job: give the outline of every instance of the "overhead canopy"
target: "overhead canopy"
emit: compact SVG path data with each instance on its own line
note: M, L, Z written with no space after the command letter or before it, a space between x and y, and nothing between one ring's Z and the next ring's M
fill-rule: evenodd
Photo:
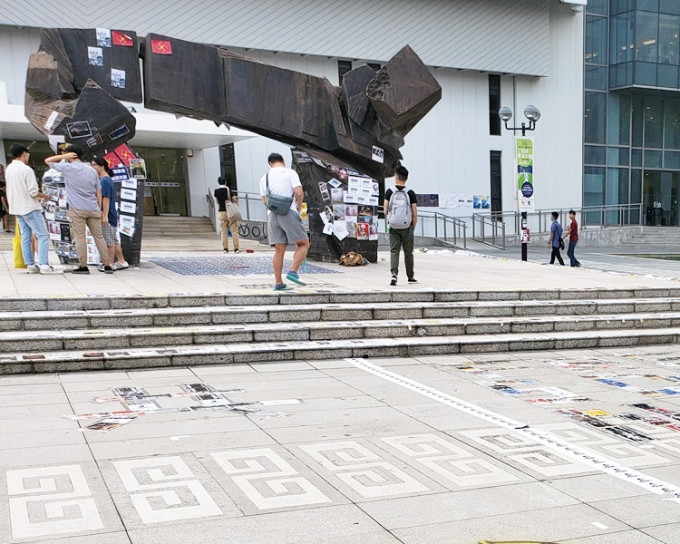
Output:
M129 144L150 147L185 148L197 150L215 147L254 137L252 133L232 127L229 129L224 126L218 127L210 121L201 121L188 118L176 118L171 114L139 112L133 114L137 121L137 131L134 139ZM24 114L24 106L16 105L0 104L0 139L9 140L45 140L44 136L28 122Z

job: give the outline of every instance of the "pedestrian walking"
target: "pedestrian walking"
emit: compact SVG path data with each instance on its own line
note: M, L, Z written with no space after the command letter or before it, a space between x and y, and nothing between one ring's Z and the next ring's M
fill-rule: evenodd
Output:
M220 225L222 246L225 253L229 253L228 233L231 232L234 253L240 253L238 227L239 227L237 214L228 212L235 209L231 204L237 204L238 200L237 195L232 195L225 178L221 176L218 179L219 186L214 190L214 197L218 205L218 218Z
M92 166L95 170L100 178L100 186L102 206L101 223L102 221L102 233L107 246L107 250L110 264L114 270L123 270L129 268L129 265L124 257L121 244L118 235L118 215L115 204L116 198L115 188L111 178L112 172L108 167L108 163L103 157L94 157L92 161ZM105 272L103 265L99 267L99 271Z
M60 273L49 264L49 237L41 203L42 200L49 200L49 195L41 192L33 169L28 165L30 153L24 145L15 143L10 146L10 154L13 160L6 169L5 176L9 212L17 218L21 235L21 251L28 273L53 274ZM32 244L34 235L37 240L37 247L38 263L36 264Z
M414 260L413 256L414 240L414 230L418 220L416 193L412 190L407 190L405 186L410 172L404 167L399 165L395 170L395 186L386 191L383 204L386 221L390 237L390 250L391 286L397 285L400 252L403 247L405 269L408 283L413 284L418 282L414 276Z
M568 235L569 239L567 254L570 260L570 267L581 267L581 264L575 256L575 248L579 240L579 228L576 219L576 213L573 209L569 211L570 225L568 225L565 237Z
M564 267L564 262L561 255L560 250L564 248L564 243L562 239L563 229L558 220L559 214L555 210L551 214L552 222L551 227L551 231L548 244L552 249L550 263L552 266L557 258L560 265Z
M11 231L9 227L9 208L6 197L6 184L5 177L4 166L0 164L0 217L2 221L3 226L6 233L10 233Z
M77 274L89 274L86 238L86 227L88 228L94 240L99 253L104 272L109 274L113 273L113 269L110 265L107 246L102 233L101 193L99 177L91 165L82 161L83 152L80 147L72 144L68 146L63 154L47 157L44 161L47 166L56 170L63 174L66 187L68 211L68 215L79 261L79 266L71 272Z
M268 210L268 230L269 244L275 248L273 259L273 267L275 279L274 291L287 290L287 285L283 282L282 275L285 252L288 244L295 243L296 247L293 257L293 261L286 276L288 280L300 285L307 285L299 277L298 271L306 256L310 246L308 237L300 215L304 193L298 174L285 166L285 161L279 153L271 153L268 158L270 169L260 180L260 194L263 202Z

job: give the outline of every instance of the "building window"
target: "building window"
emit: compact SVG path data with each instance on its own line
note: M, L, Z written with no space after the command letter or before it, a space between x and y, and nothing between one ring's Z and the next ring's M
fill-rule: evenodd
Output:
M602 15L607 15L608 7L608 0L589 0L587 6L587 13L597 14Z
M344 75L352 70L352 61L346 60L338 60L338 75L339 85L342 85Z
M663 99L647 98L644 104L645 109L644 114L645 127L644 128L644 147L649 148L663 148Z
M238 189L236 174L234 144L232 143L220 146L220 165L221 175L227 180L227 185L233 194L237 194Z
M499 75L491 74L489 76L489 111L490 135L501 135L501 121L498 112L500 108L500 99L501 81Z
M631 98L627 95L612 94L608 94L607 129L607 143L615 145L630 145L630 124Z
M490 151L490 185L491 207L491 215L496 219L502 221L502 213L503 209L502 204L502 186L501 163L501 151Z
M378 71L381 69L381 65L378 63L367 63L367 65L377 72Z
M607 63L607 19L603 17L588 15L586 21L586 33L585 62L593 64L598 64L602 65Z
M651 13L640 11L636 11L635 38L635 59L639 61L653 63L657 63L659 21L657 13Z
M584 121L585 139L586 143L606 143L606 100L607 94L599 92L585 92L585 117Z

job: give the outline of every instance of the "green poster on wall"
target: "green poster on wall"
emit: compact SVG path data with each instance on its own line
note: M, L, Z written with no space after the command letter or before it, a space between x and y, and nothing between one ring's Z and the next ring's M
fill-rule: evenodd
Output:
M534 146L532 138L523 137L516 137L516 152L517 172L518 194L518 205L520 211L534 211L534 180L533 176L534 160Z

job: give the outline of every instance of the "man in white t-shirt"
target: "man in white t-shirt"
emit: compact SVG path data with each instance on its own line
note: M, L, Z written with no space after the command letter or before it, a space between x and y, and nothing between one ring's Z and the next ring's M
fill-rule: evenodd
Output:
M49 200L49 195L40 192L34 170L28 165L29 159L29 151L24 145L15 143L10 146L10 154L14 161L9 164L6 170L6 184L9 212L16 217L19 223L21 234L22 254L28 273L52 274L61 272L55 270L49 263L49 237L40 200ZM35 263L32 242L33 235L37 237L38 263Z
M300 216L304 193L299 177L296 172L286 167L283 157L277 153L271 153L267 159L271 170L260 180L260 192L263 203L267 206L267 192L281 196L293 197L291 208L286 215L280 215L268 210L268 228L269 244L275 248L273 263L275 282L274 291L287 290L287 285L283 283L282 274L285 252L287 245L294 242L297 246L293 256L293 262L285 278L300 285L306 285L298 276L298 270L305 258L309 249L309 240Z

